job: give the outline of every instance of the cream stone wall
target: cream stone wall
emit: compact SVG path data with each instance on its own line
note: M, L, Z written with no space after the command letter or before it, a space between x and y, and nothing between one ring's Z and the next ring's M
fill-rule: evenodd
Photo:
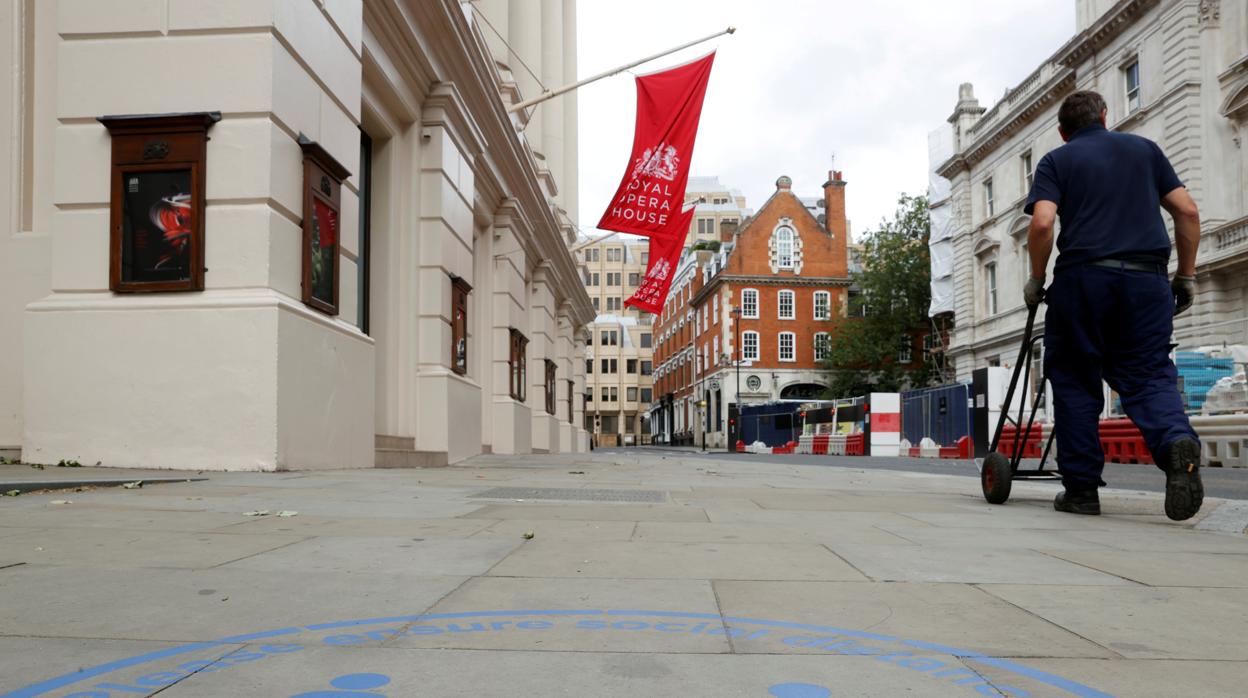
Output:
M1044 154L1062 144L1055 125L1061 100L1076 89L1095 89L1107 99L1109 128L1138 134L1158 142L1200 207L1203 239L1197 261L1198 298L1192 310L1176 318L1175 339L1183 349L1221 342L1248 342L1248 319L1243 280L1248 271L1248 153L1242 137L1248 113L1248 0L1197 3L1174 0L1139 0L1111 3L1078 0L1079 33L988 111L966 89L949 120L954 126L955 153L938 171L951 181L955 254L955 316L950 351L959 379L994 360L1008 366L1013 360L1027 314L1020 293L1029 271L1026 244L1028 217L1022 213L1027 191L1022 155L1030 151L1033 169ZM1128 107L1123 69L1137 59L1140 67L1140 107L1133 112ZM996 264L997 312L990 312L987 266ZM994 211L988 214L984 183L993 181ZM1162 216L1172 231L1170 216Z
M0 127L12 166L0 175L0 339L19 359L0 367L0 449L18 445L28 461L174 468L262 470L445 465L482 452L577 451L589 447L578 404L567 406L566 382L584 392L576 338L594 314L567 246L575 212L575 102L555 101L547 116L509 117L504 106L535 92L516 83L475 16L477 8L451 0L39 0L13 0L0 7L1 48L16 66L0 80L6 96ZM205 292L115 295L108 283L109 134L95 119L103 115L219 110L223 118L209 132L206 172ZM342 190L339 316L306 308L301 299L302 154L296 140L300 133L317 142L352 173ZM537 21L505 2L481 2L507 8L507 31L550 79L575 75L575 2L543 0ZM468 282L468 370L463 376L452 371L452 281ZM508 396L509 328L528 335L529 387L525 403ZM361 130L372 139L367 231L361 230ZM544 411L545 359L560 367L556 415ZM367 304L358 292L367 278Z

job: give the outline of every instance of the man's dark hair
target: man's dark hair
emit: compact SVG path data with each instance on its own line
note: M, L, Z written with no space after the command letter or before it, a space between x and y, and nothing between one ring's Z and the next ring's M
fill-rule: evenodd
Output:
M1060 107L1058 117L1061 130L1068 136L1072 135L1083 128L1100 122L1100 115L1106 108L1106 104L1102 96L1094 91L1079 91L1072 94L1065 99Z

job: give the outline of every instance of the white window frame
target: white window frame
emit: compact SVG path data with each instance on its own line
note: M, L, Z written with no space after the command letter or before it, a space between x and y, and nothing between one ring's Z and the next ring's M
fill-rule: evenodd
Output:
M795 292L791 290L779 290L777 293L777 318L783 320L792 320L796 319L796 305ZM784 306L783 299L787 293L789 300L789 311L788 315L783 314Z
M719 305L718 296L717 294L712 297L713 298L712 309L712 323L714 324L719 322Z
M719 362L720 347L719 346L719 336L713 337L712 352L712 356L713 364L717 366Z
M1141 85L1139 61L1138 57L1128 63L1122 68L1126 113L1127 115L1133 114L1139 110L1141 106ZM1132 71L1134 68L1134 88L1132 85Z
M796 336L794 332L778 332L777 338L778 342L777 347L777 353L778 361L787 363L796 362ZM789 358L785 358L785 353L786 339L790 353Z
M741 294L742 318L749 319L759 319L759 299L760 297L758 289L747 288L742 290ZM747 299L752 296L753 301L752 306L752 311L750 313L751 305Z
M794 245L795 231L789 226L785 225L779 227L776 231L776 253L777 267L780 269L786 269L790 270L794 268L794 263L795 243Z
M982 187L983 187L985 208L985 218L992 218L995 214L995 207L993 177L989 177L984 180Z
M1034 183L1034 168L1032 152L1029 148L1020 155L1020 162L1023 172L1023 180L1025 184L1024 196L1028 195Z
M897 361L902 364L910 364L913 360L913 343L912 338L908 335L903 335L899 342Z
M742 333L741 361L755 361L759 360L760 348L760 337L759 332L750 330ZM751 348L751 339L753 340Z
M986 316L992 316L997 314L999 308L998 304L997 289L997 264L994 260L984 265L986 298L985 296L986 307Z
M814 359L818 361L828 359L830 354L830 334L826 332L815 333L813 340L814 354Z
M816 291L813 295L813 304L812 315L814 320L829 320L831 317L831 294L827 291ZM823 314L820 313L821 303L821 299Z

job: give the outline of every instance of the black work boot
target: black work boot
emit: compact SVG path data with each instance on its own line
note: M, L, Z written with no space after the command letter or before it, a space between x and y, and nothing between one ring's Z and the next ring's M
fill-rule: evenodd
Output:
M1201 456L1199 444L1193 440L1185 437L1176 440L1170 444L1166 472L1165 512L1170 519L1178 521L1189 519L1199 511L1203 502L1203 486L1199 472Z
M1085 515L1101 515L1098 490L1094 488L1082 490L1066 490L1058 494L1054 501L1054 508L1057 511Z

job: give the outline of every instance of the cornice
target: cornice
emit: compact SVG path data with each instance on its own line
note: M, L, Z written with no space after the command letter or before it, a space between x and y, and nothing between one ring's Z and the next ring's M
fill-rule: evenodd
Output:
M1141 15L1158 4L1161 0L1121 0L1117 4L1101 16L1098 21L1073 38L1055 54L1053 60L1072 69L1094 54L1126 30Z
M422 126L439 125L445 127L462 151L475 157L483 153L487 145L485 138L480 129L471 116L460 92L454 83L440 82L435 84L424 103L421 116Z
M563 241L558 220L543 191L538 171L531 155L518 133L501 97L503 89L494 60L479 29L469 22L458 0L402 0L419 19L419 33L430 38L429 44L443 83L453 83L481 135L485 146L481 156L473 159L474 176L484 176L485 168L493 168L500 188L517 202L517 213L527 224L522 229L528 238L521 243L529 255L551 261L557 281L555 288L568 296L575 310L574 320L578 326L591 323L596 315L571 255Z
M997 148L1003 141L1017 133L1030 123L1042 112L1069 92L1075 85L1075 71L1068 69L1056 75L1030 99L1017 107L1005 116L999 125L977 138L961 156L963 166L968 169L984 159L986 155Z

